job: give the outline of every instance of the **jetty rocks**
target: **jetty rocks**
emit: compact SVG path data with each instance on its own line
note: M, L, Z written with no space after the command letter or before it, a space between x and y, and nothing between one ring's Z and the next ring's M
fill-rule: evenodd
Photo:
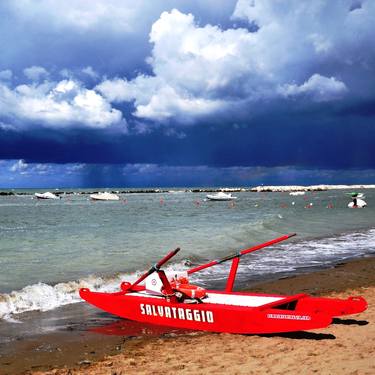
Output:
M255 192L284 192L305 191L303 192L310 191L320 191L346 189L358 190L361 189L374 189L375 185L325 185L321 185L299 186L298 185L282 186L258 186L250 189L250 191Z

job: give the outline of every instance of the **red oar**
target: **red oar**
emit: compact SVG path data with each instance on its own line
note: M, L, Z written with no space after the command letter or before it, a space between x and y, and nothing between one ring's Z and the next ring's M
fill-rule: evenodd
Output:
M140 283L147 277L154 272L155 272L159 271L160 267L164 264L170 259L177 254L180 250L180 248L176 248L176 249L167 254L166 256L162 258L159 262L154 265L144 274L132 284L127 288L127 290L131 290L134 286L139 284Z
M187 271L188 274L191 274L209 267L219 264L237 257L241 257L241 256L272 245L290 238L296 235L295 233L292 233L272 240L241 251L218 260L214 260L208 263L198 266Z

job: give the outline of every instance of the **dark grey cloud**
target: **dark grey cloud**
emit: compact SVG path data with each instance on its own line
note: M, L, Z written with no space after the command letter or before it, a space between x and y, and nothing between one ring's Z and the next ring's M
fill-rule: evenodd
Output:
M375 170L354 169L350 170L297 168L293 166L273 167L210 167L205 165L187 166L172 166L142 163L129 164L92 164L74 163L64 164L42 163L28 163L21 159L0 162L0 189L8 186L17 187L49 188L58 186L67 188L82 187L96 188L101 187L161 187L214 186L218 187L227 186L245 186L281 184L314 184L322 182L332 184L361 183L373 183L375 176Z
M26 164L49 164L84 163L87 176L98 177L98 181L113 181L120 165L150 165L149 180L134 177L131 183L151 183L163 170L171 172L167 167L179 167L186 176L195 165L215 169L260 167L271 168L322 168L326 170L375 168L373 149L375 138L374 122L375 84L375 29L373 25L375 2L368 0L359 1L315 2L297 0L281 3L267 0L213 1L84 1L20 0L16 2L8 0L0 3L0 42L2 49L0 56L0 159L24 160ZM87 165L109 164L113 173ZM225 180L224 173L219 173L209 181Z

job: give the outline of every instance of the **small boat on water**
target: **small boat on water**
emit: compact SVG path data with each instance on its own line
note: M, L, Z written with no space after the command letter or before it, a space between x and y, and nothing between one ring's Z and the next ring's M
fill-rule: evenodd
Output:
M290 192L289 195L294 196L306 195L305 194L305 192L303 191L297 191L293 192Z
M178 252L179 248L169 253L134 282L123 282L118 292L111 293L90 291L87 287L79 290L81 298L102 310L129 320L143 323L205 331L247 334L261 334L297 331L324 328L331 324L333 318L363 312L367 307L367 301L361 296L344 299L319 297L313 297L303 293L289 296L238 292L234 292L233 288L241 256L285 240L296 234L289 234L238 252L232 255L200 265L183 272L166 272L160 268ZM206 289L189 283L189 275L207 268L232 260L225 290L220 291Z
M351 208L363 208L367 206L367 204L364 200L365 197L363 193L358 193L354 192L352 193L348 193L350 194L352 198L352 202L348 203L348 207Z
M35 193L34 196L38 199L60 199L60 197L50 192L46 192L44 193Z
M112 193L106 192L98 192L100 193L90 195L90 199L94 200L107 201L117 201L120 199L118 195Z
M219 192L215 194L210 194L206 195L206 198L212 201L228 201L237 199L238 198L231 195L233 194L229 193Z
M359 198L354 202L355 201L353 201L348 204L348 207L351 208L363 208L367 206L367 203L363 200Z

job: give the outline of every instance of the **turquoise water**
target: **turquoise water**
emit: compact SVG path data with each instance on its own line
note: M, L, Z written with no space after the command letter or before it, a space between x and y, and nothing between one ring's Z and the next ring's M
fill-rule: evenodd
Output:
M261 251L243 259L239 277L244 280L279 272L290 272L304 266L318 266L348 258L375 252L375 190L364 190L368 206L364 209L348 209L347 204L350 200L342 189L322 192L308 193L303 196L291 196L286 193L262 193L244 192L234 193L238 198L235 203L205 201L205 193L177 192L170 193L122 194L121 201L109 202L91 202L86 195L65 195L62 199L41 201L32 199L32 195L12 196L0 196L0 315L35 309L49 309L64 304L78 301L77 289L85 283L102 290L113 289L124 276L135 277L135 273L146 268L172 249L181 247L181 251L174 261L175 267L183 269L186 260L197 263L227 255L232 252L294 231L299 235L284 245L278 245L271 249ZM210 269L197 278L205 283L219 282L227 271L227 266ZM24 304L20 307L14 307L19 301L21 295ZM305 208L309 203L313 203L312 208Z

